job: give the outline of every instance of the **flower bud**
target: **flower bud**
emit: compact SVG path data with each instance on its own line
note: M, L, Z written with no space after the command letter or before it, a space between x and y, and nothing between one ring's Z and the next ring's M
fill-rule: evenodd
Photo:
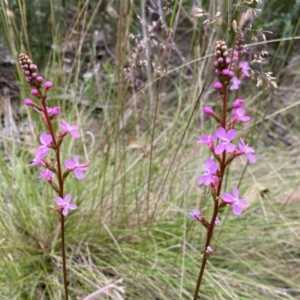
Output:
M215 90L221 90L223 86L221 82L216 82L213 87L214 87Z
M242 107L245 101L244 99L237 99L233 102L232 107L236 109Z
M210 106L204 106L203 108L203 112L208 115L213 116L215 114L213 110Z
M39 94L38 90L35 88L34 87L31 91L31 94L35 96L38 96Z
M35 106L35 104L31 99L27 98L25 99L24 100L24 104L27 106Z
M46 81L44 85L45 90L49 90L53 85L52 82L48 81Z

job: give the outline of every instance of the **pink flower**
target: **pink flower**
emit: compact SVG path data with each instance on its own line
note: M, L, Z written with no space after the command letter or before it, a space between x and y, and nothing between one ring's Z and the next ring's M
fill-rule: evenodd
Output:
M207 186L214 182L215 177L217 177L216 174L218 167L211 158L209 158L205 161L204 165L205 165L206 172L201 175L198 180L199 185L203 184Z
M41 133L39 138L42 145L42 146L37 149L37 152L43 151L42 152L46 153L47 156L48 152L48 149L52 142L52 136L50 135L48 135L44 132Z
M197 144L207 143L206 144L210 147L208 148L212 148L214 145L213 141L216 139L216 135L205 135L201 137L200 140L197 141Z
M239 199L239 192L237 188L233 188L232 193L233 194L227 193L229 192L224 192L222 196L222 200L227 204L229 204L233 206L233 214L236 215L240 215L244 207L245 207L249 204L248 203L245 199Z
M246 111L242 108L238 108L234 110L234 117L233 122L234 122L238 120L244 122L248 122L251 118L248 116L244 116L245 112Z
M70 125L63 119L62 118L62 122L63 123L59 124L59 128L60 127L62 131L63 129L63 134L61 135L67 135L65 134L70 133L73 137L78 138L80 137L80 133L76 130L78 130L78 126L76 125Z
M230 90L236 90L238 89L241 82L237 77L233 77L235 78L232 78L232 86L231 84Z
M29 165L30 166L42 165L45 166L45 163L42 158L46 156L48 153L48 149L45 148L41 150L39 149L38 148L35 154L35 157Z
M59 114L60 112L60 107L52 107L54 108L47 107L47 112L49 116L55 116Z
M219 138L220 142L216 147L215 150L215 152L218 156L226 150L228 153L232 153L235 149L235 147L230 141L234 139L236 135L236 131L233 129L231 129L226 133L225 129L223 127L219 127L216 132L216 136Z
M209 246L207 247L205 252L210 255L211 254L213 253L213 249Z
M240 139L240 143L238 143L238 146L240 150L243 153L241 154L246 154L247 158L248 158L249 162L254 163L256 162L256 157L251 153L255 153L255 150L247 145L241 137Z
M196 220L201 221L202 217L200 211L198 210L193 210L193 211L189 213L189 217L193 220Z
M71 194L66 194L63 200L61 197L56 197L55 200L56 202L60 207L62 210L63 208L62 213L65 216L69 215L68 214L68 210L75 210L77 207L77 205L70 203L72 198Z
M65 163L66 168L71 171L74 171L74 174L76 178L80 180L84 178L84 175L83 170L87 170L88 169L88 165L87 163L83 164L79 164L79 160L77 155L73 155L73 160L66 160Z
M249 63L245 61L242 62L241 63L240 61L239 66L244 76L249 77L250 77L250 74L249 69L250 71Z
M49 182L51 183L52 181L53 172L48 169L46 169L42 170L39 174L41 175L39 176L37 177L39 178L44 178Z

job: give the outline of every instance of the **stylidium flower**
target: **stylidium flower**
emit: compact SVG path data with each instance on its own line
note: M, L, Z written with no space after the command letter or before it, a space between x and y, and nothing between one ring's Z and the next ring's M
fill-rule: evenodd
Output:
M63 123L59 124L60 129L63 130L63 134L61 135L67 135L65 134L70 133L73 137L78 138L80 137L80 133L76 130L78 130L78 126L76 125L70 125L63 119L62 118L62 122Z
M222 199L225 203L233 206L233 214L235 215L239 215L241 214L244 207L248 206L248 202L244 199L239 199L239 191L236 187L232 189L232 194L228 193L229 192L224 192L222 196Z
M35 152L35 157L29 165L30 166L42 165L45 166L45 162L43 161L43 157L47 156L48 152L48 149L47 148L43 148L41 149L37 149L36 154Z
M234 110L234 121L238 120L244 122L248 122L251 118L248 116L244 116L245 112L246 111L242 108L238 108Z
M48 135L44 132L41 133L39 138L42 145L42 146L38 148L37 152L40 152L41 151L48 154L48 149L52 142L52 136L50 135Z
M250 77L250 74L249 69L250 71L249 63L245 61L242 62L241 63L240 61L239 66L244 76L249 77Z
M47 180L47 181L51 183L52 181L53 172L48 169L46 169L42 170L39 174L41 174L36 178L43 178Z
M219 138L220 142L216 147L215 150L215 152L218 156L226 150L228 153L232 153L235 149L235 146L231 143L229 142L231 141L235 138L236 134L236 131L233 129L231 129L226 133L225 129L223 127L219 127L216 132L216 136Z
M216 135L205 135L201 137L200 140L197 141L197 144L202 144L204 143L208 145L210 149L211 148L214 146L214 143L212 142L216 139Z
M248 158L249 162L254 163L256 162L256 157L252 154L255 153L255 150L247 145L241 137L240 139L240 143L238 143L238 146L240 150L243 153L241 154L246 154L247 158Z
M216 217L214 225L217 226L219 226L221 223L220 219L218 218L220 217Z
M232 85L230 86L230 90L236 90L238 89L241 82L237 77L233 77L232 80Z
M212 254L213 252L213 250L209 245L206 249L206 253L208 254Z
M201 175L198 180L199 185L203 184L207 186L214 182L215 177L217 177L216 174L218 167L211 158L209 158L205 161L204 165L205 165L206 172Z
M74 171L74 174L76 178L80 180L84 178L85 175L84 175L83 171L88 169L88 165L87 163L83 164L79 164L79 160L77 155L73 155L73 160L66 160L65 163L66 168L70 171Z
M189 213L189 217L193 220L196 220L201 221L202 217L200 211L198 210L193 210L193 211Z
M69 215L68 214L68 210L75 210L77 207L77 205L70 203L72 198L71 194L66 194L64 198L64 199L60 197L56 197L55 200L58 205L59 205L62 210L62 214L65 216Z

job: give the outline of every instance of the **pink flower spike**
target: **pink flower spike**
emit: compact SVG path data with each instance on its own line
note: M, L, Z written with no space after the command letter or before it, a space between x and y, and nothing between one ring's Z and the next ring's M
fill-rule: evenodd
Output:
M219 138L220 142L216 147L215 149L215 153L218 155L222 154L225 149L228 153L232 153L235 149L235 147L230 141L234 139L236 135L236 131L233 129L231 129L226 133L225 129L223 127L219 127L216 132L216 136Z
M243 152L247 157L250 163L255 163L256 161L256 157L252 154L255 153L255 150L247 145L241 137L240 139L240 143L238 143L238 146L241 152Z
M51 183L52 181L53 172L48 169L46 169L42 170L39 174L41 175L36 178L45 178L47 181Z
M232 107L236 109L242 107L245 101L244 99L237 99L233 102Z
M228 193L229 192L224 192L222 196L222 199L225 203L233 206L233 214L235 215L239 215L241 214L244 207L248 206L248 202L244 199L239 199L239 192L237 188L236 187L232 189L232 194Z
M77 207L77 205L70 203L72 198L71 194L66 194L63 200L61 197L57 197L55 198L55 202L59 205L62 210L63 208L62 213L65 216L69 215L68 214L68 210L75 210Z
M217 177L216 174L218 167L211 158L209 158L205 161L204 165L205 165L206 172L201 175L198 180L198 184L200 185L203 184L207 186L214 182L215 177Z
M63 119L62 118L62 122L63 123L59 124L60 129L63 130L63 133L65 136L68 132L69 133L75 138L79 138L80 137L80 133L76 130L78 130L78 126L76 125L70 125Z
M241 82L237 77L233 77L235 78L232 78L232 86L231 84L230 90L236 90L238 89Z
M84 173L82 172L88 169L88 164L79 164L79 160L77 155L73 155L73 160L66 160L65 163L66 168L70 171L74 171L74 174L76 178L80 180L84 178Z
M53 85L52 82L48 81L46 81L44 85L45 90L49 90Z
M213 116L215 114L213 110L210 106L204 106L203 108L203 112L208 115Z
M213 87L215 90L221 90L223 86L221 82L216 82Z
M238 108L234 110L234 119L237 120L244 122L247 122L251 120L252 119L248 116L244 116L245 112L246 111L242 108Z
M202 217L200 211L198 210L193 210L193 211L189 213L189 217L193 220L196 220L201 221Z

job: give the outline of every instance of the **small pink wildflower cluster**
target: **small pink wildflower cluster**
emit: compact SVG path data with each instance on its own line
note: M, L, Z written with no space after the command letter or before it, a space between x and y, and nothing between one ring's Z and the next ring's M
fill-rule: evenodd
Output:
M236 99L230 105L228 102L228 94L229 90L238 90L242 79L246 77L250 77L250 68L247 61L242 61L243 55L246 51L243 45L244 37L240 34L237 39L232 58L230 58L225 41L217 41L214 54L216 58L214 62L215 72L218 78L214 85L214 89L217 91L222 103L220 114L216 113L211 107L207 106L203 107L203 112L216 120L219 126L214 133L202 136L197 143L200 144L206 144L210 151L211 155L204 163L205 172L199 176L198 184L208 186L209 185L214 202L214 213L211 222L208 227L207 222L204 217L198 210L194 210L189 214L192 219L201 222L205 227L212 228L220 223L218 216L219 209L227 205L232 206L234 215L240 215L242 211L248 204L246 200L239 197L239 191L237 187L233 187L232 193L224 191L221 196L222 183L226 169L236 156L245 155L250 163L256 163L255 151L240 137L237 147L233 141L238 134L234 128L236 123L241 122L247 122L251 119L246 113L243 107L245 99ZM207 242L209 242L212 235L213 229L209 232L210 236Z
M41 145L35 152L35 156L29 166L42 166L43 170L39 174L38 178L44 178L57 193L59 195L54 199L58 206L58 207L52 209L61 212L64 216L68 216L68 209L73 210L77 208L76 204L71 203L72 196L69 194L63 195L64 182L69 173L73 172L76 178L80 180L84 178L84 173L88 168L89 162L80 164L79 159L77 155L73 155L72 159L66 160L64 163L66 170L62 173L60 153L60 148L63 140L68 134L75 138L79 138L80 136L77 125L71 125L62 119L59 125L60 130L59 134L55 134L53 129L52 122L55 117L60 113L60 107L49 107L46 105L47 93L53 86L52 82L44 80L41 76L37 74L37 67L27 55L22 52L19 56L20 65L26 77L26 81L31 87L31 93L37 101L37 103L28 98L24 100L24 105L31 107L41 115L47 131L42 132L39 137ZM55 157L46 158L50 151L50 149L54 151ZM56 176L57 182L53 181L54 174Z

